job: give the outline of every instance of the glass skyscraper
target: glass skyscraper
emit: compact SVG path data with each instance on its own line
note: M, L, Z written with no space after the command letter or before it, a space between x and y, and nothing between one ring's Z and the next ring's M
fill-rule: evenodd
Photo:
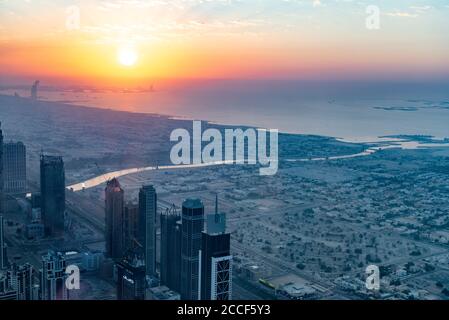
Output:
M59 236L63 234L64 230L65 206L65 176L63 159L59 156L50 156L42 155L40 161L40 176L41 198L41 206L42 218L45 228L45 232L47 236Z
M184 300L199 300L199 255L201 247L201 242L202 232L204 229L204 206L201 200L197 199L188 199L183 202L182 209L182 223L181 232L182 236L181 253L181 298Z
M124 190L122 189L118 180L115 178L109 181L108 180L105 190L105 217L106 231L105 235L106 245L106 256L115 260L121 260L124 253L124 224L123 226L124 218Z
M161 240L160 245L161 249L160 254L160 270L161 284L166 286L172 290L180 292L181 260L181 217L177 214L168 212L164 214L161 214L160 218L161 224Z
M25 145L21 142L8 142L3 144L3 169L4 191L7 195L8 193L15 194L22 194L26 192L26 150Z
M157 196L155 188L151 185L141 187L139 194L139 241L143 247L145 254L146 275L152 277L156 275L156 225L157 203Z

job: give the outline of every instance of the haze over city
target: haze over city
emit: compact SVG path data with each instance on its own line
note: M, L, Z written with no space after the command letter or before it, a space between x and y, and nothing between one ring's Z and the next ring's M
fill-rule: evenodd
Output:
M184 300L178 314L210 315L205 300L258 300L255 312L269 312L273 300L284 300L296 307L300 300L449 300L449 75L449 1L399 0L118 0L100 1L0 0L0 300ZM203 305L196 310L188 302L199 299Z

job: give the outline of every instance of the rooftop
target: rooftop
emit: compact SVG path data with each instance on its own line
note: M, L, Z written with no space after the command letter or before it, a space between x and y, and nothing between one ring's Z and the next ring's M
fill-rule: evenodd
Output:
M204 206L201 200L197 198L187 198L183 203L183 207L190 209L197 209L204 208Z

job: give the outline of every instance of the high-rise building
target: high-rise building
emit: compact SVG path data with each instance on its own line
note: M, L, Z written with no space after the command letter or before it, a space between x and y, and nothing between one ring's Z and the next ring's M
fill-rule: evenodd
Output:
M212 234L203 231L202 236L201 261L200 267L201 273L201 300L230 300L232 293L232 257L230 254L230 233Z
M3 212L3 204L4 200L3 187L4 183L3 178L3 133L1 127L1 121L0 123L0 214L4 213Z
M146 274L144 256L142 248L137 248L137 249L128 251L125 257L121 261L117 263L117 300L145 300Z
M34 296L33 297L34 279L34 271L32 266L28 263L20 266L14 265L8 271L9 286L17 292L17 300L33 300Z
M181 232L182 236L181 253L181 288L180 292L182 300L199 300L199 255L201 247L202 233L204 229L204 206L200 199L188 199L183 202L182 209L182 219Z
M59 236L63 234L64 230L65 206L65 176L63 159L59 156L50 156L42 155L40 161L40 175L41 197L41 210L42 218L45 228L46 235L51 236Z
M4 193L9 194L22 194L26 193L26 150L25 145L21 142L8 142L3 144L3 167Z
M40 82L39 80L36 80L33 84L31 88L31 99L34 100L38 100L38 89Z
M138 221L139 214L138 205L130 203L125 205L124 212L124 221L123 225L124 229L123 231L124 235L124 250L126 251L141 245L137 243L138 235L139 219Z
M215 213L213 214L208 214L206 217L206 221L207 231L209 234L220 233L224 233L226 229L226 214L224 213L220 213L218 210L218 195L216 195L215 204Z
M156 275L156 225L157 203L157 196L155 188L151 185L141 187L139 194L139 241L143 246L145 257L146 275L152 277Z
M3 216L0 215L0 270L2 270L6 269L8 264L7 257L6 246L4 238L4 220Z
M181 218L179 214L168 212L160 215L160 221L161 225L160 258L160 276L161 284L166 286L172 290L180 292L181 274Z
M5 272L0 271L0 301L3 300L17 300L17 291L12 288L11 288L7 273Z
M42 257L42 269L40 269L40 288L41 292L40 295L42 300L68 300L68 291L66 287L65 283L67 276L65 272L66 266L66 262L64 254L58 252L50 251Z
M10 287L6 273L0 273L0 301L5 300L17 300L17 291L16 291Z
M106 240L106 256L118 261L122 259L124 252L124 238L123 227L124 205L124 190L122 189L118 180L115 178L109 181L108 180L105 190L105 212L106 234L105 236Z
M226 214L218 212L218 195L215 204L215 214L207 214L207 231L202 233L202 241L200 259L200 292L201 300L230 300L232 295L232 257L230 253L230 233L226 233Z

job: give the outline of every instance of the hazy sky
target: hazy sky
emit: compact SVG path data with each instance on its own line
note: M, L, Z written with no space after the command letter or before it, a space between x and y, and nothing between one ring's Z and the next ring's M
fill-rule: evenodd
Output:
M275 78L323 79L444 78L449 79L449 0L385 0L160 0L148 1L130 0L102 1L82 0L78 1L30 0L0 0L0 79L60 78L107 83L131 82L157 78ZM367 8L370 4L380 8L380 29L367 29ZM131 66L125 66L117 56L123 50L127 51Z

